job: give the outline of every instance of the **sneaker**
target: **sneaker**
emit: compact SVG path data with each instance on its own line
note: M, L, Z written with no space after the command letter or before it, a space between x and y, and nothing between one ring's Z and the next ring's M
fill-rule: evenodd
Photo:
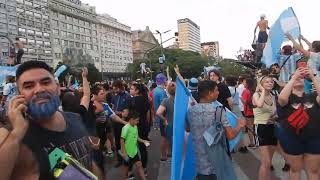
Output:
M249 144L248 146L249 148L253 148L254 149L258 147L254 144Z
M285 164L283 168L282 169L283 172L288 172L290 169L290 165L289 164Z
M270 170L273 171L274 171L274 169L273 165L271 165Z
M111 151L110 150L107 154L107 157L113 158L114 157L114 153Z
M144 167L144 173L146 178L148 176L147 171L146 167L145 169Z
M133 173L132 173L128 174L128 175L126 180L134 180L135 178Z
M122 163L118 161L116 165L113 167L117 168L121 166L122 164Z
M248 153L248 150L246 146L242 147L240 147L238 151L241 153L246 154L244 153Z

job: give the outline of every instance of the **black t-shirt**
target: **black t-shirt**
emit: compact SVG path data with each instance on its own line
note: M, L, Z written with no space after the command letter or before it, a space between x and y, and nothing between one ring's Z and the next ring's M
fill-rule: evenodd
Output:
M191 91L192 96L199 104L200 98L198 92L199 91Z
M308 94L303 94L303 97L299 97L294 94L289 95L289 100L287 105L279 109L280 113L279 114L279 118L280 122L285 129L289 132L294 133L296 132L294 128L290 125L288 121L288 117L299 107L299 104L303 104L305 112L309 115L309 121L307 125L301 130L299 134L303 136L319 136L320 134L320 122L318 118L320 113L320 106L316 100L317 94L315 93L312 93Z
M138 126L139 137L141 133L145 133L145 132L148 128L147 114L150 109L150 105L148 100L146 97L142 96L136 96L132 98L131 98L129 102L127 103L127 107L124 109L129 109L129 111L131 111L133 110L139 113L140 115Z
M71 155L72 157L76 159L85 167L89 170L92 170L92 163L93 159L92 154L92 149L88 137L88 133L86 129L83 125L81 117L79 114L68 112L62 112L66 123L66 129L62 132L58 132L49 130L41 127L36 123L30 121L30 125L24 138L23 143L32 151L34 156L38 163L39 171L40 175L39 180L49 180L54 179L52 172L50 169L49 155L56 147Z
M219 91L219 95L217 99L223 106L231 110L227 100L227 98L231 97L231 94L229 88L223 83L219 83L217 86Z
M79 113L82 118L83 123L86 128L88 132L91 136L96 136L96 124L94 112L94 109L93 109L89 109L94 107L90 107L90 104L89 107L88 111L83 105L80 105L79 112ZM93 114L91 111L93 110Z

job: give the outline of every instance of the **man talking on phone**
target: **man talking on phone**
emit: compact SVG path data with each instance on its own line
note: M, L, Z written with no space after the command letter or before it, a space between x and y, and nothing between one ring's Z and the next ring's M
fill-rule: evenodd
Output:
M49 180L54 179L52 171L50 170L49 155L55 148L59 148L76 159L87 169L91 171L100 178L103 178L101 172L93 161L90 145L88 139L88 134L82 124L81 117L77 114L57 111L60 104L59 94L60 96L60 89L59 85L55 80L51 68L45 63L41 61L27 61L19 66L16 73L18 95L13 97L9 105L8 112L9 119L13 127L20 122L25 122L20 126L16 140L12 140L15 144L12 152L7 151L11 158L5 161L1 159L0 172L7 166L7 176L3 179L26 180ZM14 133L12 130L9 134ZM0 153L2 147L0 145ZM1 179L4 177L1 174Z

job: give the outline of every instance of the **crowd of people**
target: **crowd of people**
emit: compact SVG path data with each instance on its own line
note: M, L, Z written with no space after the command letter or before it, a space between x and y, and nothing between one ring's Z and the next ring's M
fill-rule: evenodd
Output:
M1 179L39 179L43 180L62 179L73 173L73 178L85 176L89 179L105 179L107 157L117 160L116 168L120 168L121 175L120 179L134 179L134 169L142 180L148 178L148 155L154 152L148 152L148 148L152 142L149 135L152 129L160 131L160 161L164 163L169 162L172 156L175 104L176 88L177 84L172 79L167 68L167 74L158 73L153 84L147 84L139 80L128 82L119 80L90 84L87 78L89 72L86 67L82 69L80 87L58 82L60 79L54 76L54 70L43 61L27 61L17 67L16 76L8 76L1 96L0 131L0 169ZM198 180L233 179L232 152L248 153L250 148L258 148L260 155L259 180L270 180L273 168L272 159L275 151L279 152L285 160L283 171L289 171L289 180L298 180L301 176L301 171L305 169L309 180L319 180L320 148L319 134L320 122L316 119L320 109L320 86L319 82L320 70L320 43L316 41L312 43L301 37L309 46L310 51L305 50L287 33L288 39L292 41L293 47L287 45L283 47L280 55L279 64L272 65L270 69L258 70L254 76L224 76L220 70L213 69L206 73L203 78L191 78L186 81L180 73L179 66L174 67L176 74L190 92L190 102L186 120L185 134L192 133L193 149ZM268 25L265 16L261 16L261 22L256 25L260 30L258 42L266 43ZM241 131L246 132L235 149L229 149L229 141L235 138ZM226 115L228 109L237 116L237 125L232 127ZM214 145L207 141L208 136L219 138ZM309 57L308 62L301 60L301 56ZM221 106L212 106L215 101L221 102Z

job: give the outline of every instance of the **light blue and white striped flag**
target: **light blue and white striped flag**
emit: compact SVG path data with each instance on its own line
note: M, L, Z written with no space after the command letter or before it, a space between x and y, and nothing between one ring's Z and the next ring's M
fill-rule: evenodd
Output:
M289 33L294 37L292 38L297 39L300 35L301 34L300 27L298 19L295 14L292 7L289 7L289 8L282 12L282 13L276 21L272 26L269 32L269 37L263 52L262 63L264 63L268 69L272 64L277 63L277 56L280 50L282 43L287 40L285 36L285 33Z

